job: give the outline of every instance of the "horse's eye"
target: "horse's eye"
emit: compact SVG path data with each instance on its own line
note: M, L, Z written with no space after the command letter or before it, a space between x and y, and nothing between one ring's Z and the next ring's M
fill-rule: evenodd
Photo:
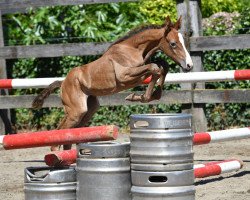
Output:
M170 46L173 48L176 48L177 46L176 42L170 42Z

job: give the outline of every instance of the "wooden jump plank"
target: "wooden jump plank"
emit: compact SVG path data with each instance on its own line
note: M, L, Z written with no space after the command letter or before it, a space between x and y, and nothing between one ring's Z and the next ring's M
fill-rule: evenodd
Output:
M98 55L102 54L110 45L112 43L69 43L67 44L54 44L42 45L20 46L12 46L0 47L0 59L14 59L18 58L47 57L73 56ZM250 48L250 33L245 35L233 36L225 36L203 37L190 37L190 51L201 51L231 49L246 49Z
M240 90L234 89L227 89L225 90L196 90L194 96L194 102L199 103L250 103L250 90L248 89L238 89Z
M250 103L250 89L231 90L194 90L193 92L188 90L170 91L164 91L162 98L158 101L153 101L148 104L157 104L161 103L166 104L185 104L192 103L192 98L194 103ZM0 109L9 108L31 108L31 103L36 95L26 95L16 96L0 96ZM137 102L130 102L125 100L125 97L131 92L125 92L109 96L99 97L101 106L127 105L144 105ZM49 97L45 102L44 107L61 107L62 105L59 96L54 94Z
M51 57L72 56L78 56L95 55L99 55L103 53L110 45L112 43L69 43L67 44L58 44L42 45L20 46L8 46L0 48L0 59L3 58L7 59L24 58L41 57L39 58L47 57Z
M250 34L240 34L242 35L226 36L213 36L195 37L191 37L190 40L190 51L201 51L220 50L240 49L249 49L250 47Z
M0 96L0 109L5 108L31 108L31 103L35 97L37 95L26 95L16 96L12 95L14 96ZM191 101L191 93L189 92L177 91L168 91L164 93L161 99L162 100L151 102L149 103L151 104L165 103L167 104L182 103L187 103ZM108 96L99 97L100 103L103 106L125 105L138 105L142 103L133 102L125 101L125 97L129 95L131 93L125 92L127 93L121 93ZM60 107L62 106L61 101L58 95L52 95L47 98L45 102L44 107Z
M5 14L16 12L23 12L27 9L31 7L35 8L39 7L50 6L56 6L75 5L89 4L106 3L113 3L124 2L137 1L135 0L3 0L1 1L0 2L0 10L2 10L2 13Z

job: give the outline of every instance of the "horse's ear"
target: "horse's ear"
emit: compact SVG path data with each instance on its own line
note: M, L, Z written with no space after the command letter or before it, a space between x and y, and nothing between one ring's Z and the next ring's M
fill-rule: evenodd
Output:
M169 16L167 16L164 23L165 31L165 35L169 33L171 29L171 28L173 25Z
M169 27L173 25L172 24L171 20L169 16L167 16L165 20L164 25L165 27Z
M180 16L178 20L174 25L174 27L177 31L178 30L181 28L182 19L182 16Z

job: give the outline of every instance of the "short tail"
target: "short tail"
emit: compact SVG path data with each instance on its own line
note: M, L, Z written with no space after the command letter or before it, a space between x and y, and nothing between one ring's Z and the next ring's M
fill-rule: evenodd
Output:
M33 100L32 104L32 108L37 109L41 108L43 105L44 101L55 89L60 88L63 81L56 81L52 83L46 88Z

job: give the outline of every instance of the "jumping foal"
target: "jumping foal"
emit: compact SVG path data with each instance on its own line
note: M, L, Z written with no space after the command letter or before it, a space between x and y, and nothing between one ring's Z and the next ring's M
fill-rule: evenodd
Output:
M42 91L35 99L32 104L34 108L41 108L45 98L49 96L56 88L61 87L61 97L65 113L65 115L58 129L62 129L78 127L86 125L96 111L99 107L98 96L110 95L142 84L147 77L152 76L151 80L144 94L140 95L132 94L125 98L126 100L133 101L148 102L154 100L160 99L165 78L168 70L168 66L159 66L154 63L150 63L146 64L149 58L158 50L162 51L179 65L181 66L184 71L189 71L193 66L191 58L185 47L183 37L178 31L181 25L181 18L173 25L169 17L167 17L163 25L159 26L154 25L146 26L131 32L126 36L120 39L110 46L108 50L98 59L88 64L74 68L69 72L64 81L57 81L53 83L47 88ZM70 149L72 145L64 145L64 149ZM57 150L58 147L52 147L51 150ZM155 84L157 86L154 91Z

